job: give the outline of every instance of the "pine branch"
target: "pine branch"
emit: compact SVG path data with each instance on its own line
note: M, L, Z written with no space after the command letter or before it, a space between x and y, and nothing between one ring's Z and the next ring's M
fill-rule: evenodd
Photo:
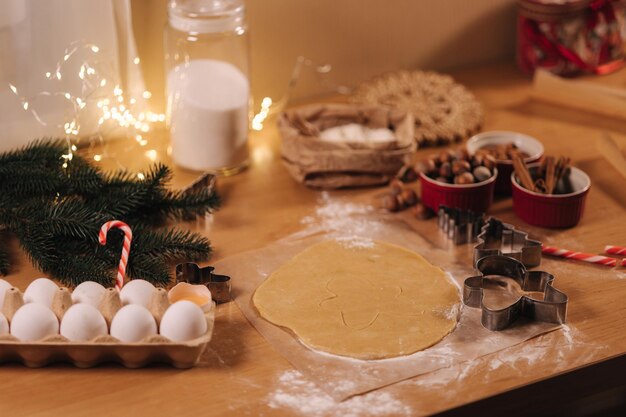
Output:
M8 251L4 244L0 240L0 275L4 275L8 274L10 267L10 260Z
M160 163L145 173L142 180L128 172L120 171L106 175L76 153L65 167L62 155L68 154L68 145L64 140L50 141L41 140L15 151L0 154L0 225L17 236L21 246L36 267L69 285L75 285L86 280L94 280L110 287L114 281L115 269L119 261L123 236L120 231L110 231L106 247L97 243L98 232L104 222L116 218L127 222L133 230L134 236L127 273L129 277L146 279L158 285L169 282L168 262L181 259L197 261L207 259L211 252L210 242L201 235L175 229L159 230L153 227L169 219L190 219L210 212L219 206L219 196L206 190L179 192L170 191L167 187L172 175L171 170ZM10 265L10 258L5 248L0 248L0 272L5 272Z
M127 269L127 273L130 278L137 279L143 279L149 281L158 286L163 286L168 284L171 280L168 265L162 257L149 255L137 255L133 256L131 252L131 257Z
M102 259L94 255L82 255L84 256L68 257L61 262L57 262L55 265L44 272L51 274L64 284L73 287L85 281L95 281L106 287L112 287L115 283L115 272L111 269L111 265L110 261Z
M186 231L177 229L172 229L165 231L140 230L134 239L133 244L136 249L135 253L141 256L160 256L169 261L173 261L186 258L192 261L200 261L208 259L211 253L211 249L209 240L203 236Z

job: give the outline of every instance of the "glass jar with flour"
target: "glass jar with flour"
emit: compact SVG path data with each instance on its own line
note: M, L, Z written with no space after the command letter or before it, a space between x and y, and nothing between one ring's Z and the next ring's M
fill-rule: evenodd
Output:
M165 30L165 57L167 100L167 121L170 131L173 161L183 168L200 171L210 170L226 175L238 172L246 166L248 159L248 131L250 100L248 39L243 0L170 0L168 25Z

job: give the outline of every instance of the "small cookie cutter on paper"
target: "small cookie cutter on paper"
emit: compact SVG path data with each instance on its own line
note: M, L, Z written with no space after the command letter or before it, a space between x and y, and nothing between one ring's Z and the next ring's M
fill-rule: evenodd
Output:
M508 327L521 316L527 317L533 320L561 324L565 322L567 309L568 298L566 294L552 286L554 276L544 271L527 271L521 262L507 256L499 255L483 257L477 262L476 267L480 275L467 278L464 282L463 295L463 303L469 307L482 308L481 322L484 327L493 331L502 330ZM507 307L499 309L491 309L483 304L484 288L490 285L502 287L507 284L502 281L494 280L493 276L511 278L518 283L522 291L519 299ZM530 297L522 292L540 292L544 296L541 300Z
M218 304L227 302L231 300L231 285L230 276L214 274L215 267L210 266L200 267L195 263L188 262L176 265L176 282L186 282L192 284L206 285L210 291L213 299Z
M484 214L475 212L451 208L441 205L438 211L438 228L443 231L448 239L452 240L455 245L475 242L477 237L481 231L484 221Z
M529 239L527 233L516 229L513 225L507 224L494 218L489 218L482 227L480 234L477 237L478 244L474 247L474 255L473 262L475 267L481 258L494 255L503 255L518 260L529 268L539 266L541 262L541 254L542 242Z

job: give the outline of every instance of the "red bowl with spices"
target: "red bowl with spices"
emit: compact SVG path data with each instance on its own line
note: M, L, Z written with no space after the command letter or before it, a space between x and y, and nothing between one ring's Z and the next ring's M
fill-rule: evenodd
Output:
M473 136L467 141L466 146L468 152L472 157L479 149L503 145L512 144L516 146L519 151L528 155L524 160L525 164L530 164L539 161L542 157L544 153L544 148L540 141L530 136L518 132L508 131L488 131ZM496 159L496 164L498 171L498 175L495 185L495 194L506 196L511 195L511 186L510 177L513 171L513 165L511 160L507 159Z
M448 206L447 207L473 211L477 213L483 213L487 211L493 201L494 187L498 173L495 167L492 176L486 180L477 183L467 184L453 184L440 182L434 179L429 177L425 173L420 173L421 192L421 199L423 204L437 213L440 205Z
M554 194L548 195L531 191L523 187L514 172L510 178L512 189L512 196L514 212L521 220L531 225L549 228L565 228L572 227L579 223L583 215L587 196L591 183L589 176L578 168L571 167L568 181L571 191L563 194ZM539 164L535 164L528 167L532 176L539 167Z

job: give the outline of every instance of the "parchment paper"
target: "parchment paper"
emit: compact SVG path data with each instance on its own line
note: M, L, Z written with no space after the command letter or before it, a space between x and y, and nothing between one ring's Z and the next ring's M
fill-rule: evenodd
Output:
M445 251L433 246L403 223L366 208L326 210L322 218L310 218L306 229L258 250L240 254L216 263L217 270L232 277L235 301L251 324L294 366L330 395L338 401L410 378L467 361L501 350L560 327L555 324L519 321L513 326L501 332L491 332L480 325L480 310L462 306L459 322L455 330L435 346L408 356L384 360L366 361L340 357L312 350L304 346L287 330L274 325L261 318L252 304L251 297L258 285L286 261L309 246L327 239L361 237L397 244L419 253L433 264L439 266L449 273L460 289L465 278L474 275L472 265L458 263Z

